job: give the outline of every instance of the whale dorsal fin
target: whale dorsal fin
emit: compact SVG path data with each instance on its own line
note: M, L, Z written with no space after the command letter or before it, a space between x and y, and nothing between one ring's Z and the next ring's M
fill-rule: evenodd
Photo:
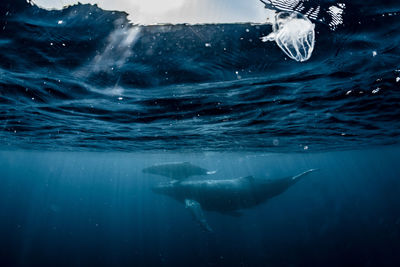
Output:
M189 209L191 212L194 218L200 225L205 231L211 232L213 231L209 225L208 224L205 217L200 203L194 200L190 199L185 199L185 207Z

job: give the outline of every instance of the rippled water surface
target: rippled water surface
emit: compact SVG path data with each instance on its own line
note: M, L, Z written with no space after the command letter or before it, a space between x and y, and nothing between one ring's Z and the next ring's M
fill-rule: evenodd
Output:
M233 24L137 26L127 22L126 13L105 11L90 5L76 5L60 11L48 11L7 1L2 8L2 20L0 66L0 134L2 147L59 150L120 150L124 151L153 150L220 150L299 151L307 147L311 150L340 149L398 143L400 124L400 53L398 47L400 22L397 3L353 3L347 7L343 25L334 31L323 23L316 23L316 41L315 50L310 60L301 64L286 57L274 42L263 43L260 39L271 31L271 25Z

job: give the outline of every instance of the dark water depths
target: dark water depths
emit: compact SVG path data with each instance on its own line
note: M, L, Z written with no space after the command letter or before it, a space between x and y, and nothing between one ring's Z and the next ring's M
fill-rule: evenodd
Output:
M0 266L367 266L400 266L400 162L399 158L400 110L400 1L354 1L347 3L343 23L334 32L324 23L316 22L316 44L311 60L301 63L288 59L274 42L263 43L259 38L271 32L271 26L250 23L234 24L138 26L128 21L126 13L106 11L91 5L76 5L60 11L46 11L22 1L1 0L0 8ZM284 193L255 208L246 210L240 218L212 212L204 212L214 232L203 232L182 204L151 191L152 187L168 179L141 173L142 169L156 163L185 161L217 172L212 179L227 179L250 175L272 179L294 175L311 168L319 168L319 172L299 182ZM333 1L318 1L330 6Z
M301 154L206 153L202 154L176 154L96 153L0 152L0 173L1 179L0 194L1 240L0 260L3 266L112 266L316 266L397 266L400 261L400 208L399 201L400 185L399 148L381 148L376 150ZM142 169L155 163L182 160L213 170L217 179L251 175L268 178L278 178L295 174L310 168L320 168L319 172L300 181L286 192L257 207L243 211L242 217L234 217L212 212L205 212L208 222L213 227L214 233L204 233L193 220L188 210L181 204L167 197L153 193L151 187L167 179L143 174Z

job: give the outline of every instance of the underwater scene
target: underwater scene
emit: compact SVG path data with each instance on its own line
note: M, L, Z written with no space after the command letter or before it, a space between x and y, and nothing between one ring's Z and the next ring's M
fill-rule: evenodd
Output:
M305 0L204 0L94 1L0 0L0 266L400 266L400 2L396 0L365 1Z

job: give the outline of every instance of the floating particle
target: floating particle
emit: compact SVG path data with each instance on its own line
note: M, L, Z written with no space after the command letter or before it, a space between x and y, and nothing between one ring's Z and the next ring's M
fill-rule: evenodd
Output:
M375 94L379 92L380 90L379 86L378 88L377 88L373 90L372 91L373 94Z

